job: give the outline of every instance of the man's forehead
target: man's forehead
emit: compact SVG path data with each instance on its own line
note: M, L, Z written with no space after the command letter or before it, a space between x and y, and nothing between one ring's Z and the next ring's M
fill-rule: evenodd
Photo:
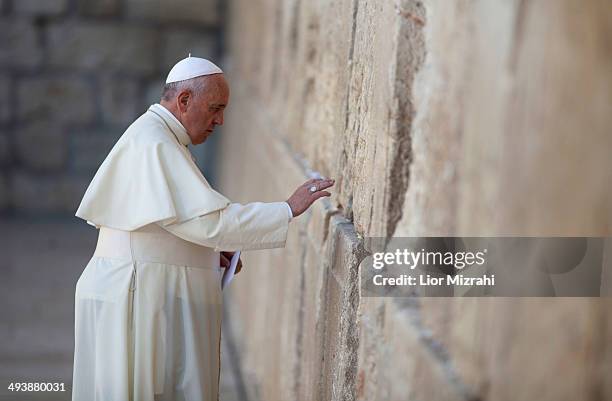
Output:
M204 76L203 79L205 79L209 82L216 86L227 89L229 89L229 85L224 76L224 74L214 74L212 75Z

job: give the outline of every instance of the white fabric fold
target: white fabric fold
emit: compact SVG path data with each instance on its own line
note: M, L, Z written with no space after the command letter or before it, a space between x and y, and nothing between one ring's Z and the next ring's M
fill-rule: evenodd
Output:
M289 223L286 207L286 202L253 202L245 204L232 203L223 210L198 217L182 223L163 226L166 230L183 239L200 245L212 248L216 251L229 251L279 248L285 246Z
M219 264L219 255L208 248L198 246L175 237L154 223L132 232L101 228L95 253L77 281L75 296L75 343L72 388L72 401L214 401L218 400L220 342L222 311L221 281L223 270Z
M293 217L293 212L290 206L286 201L285 204L287 209L289 220L290 222L294 216Z
M150 223L159 222L164 225L181 222L225 208L231 202L212 188L192 159L189 150L175 136L177 132L181 133L182 126L163 114L157 112L154 104L128 128L112 149L96 173L87 190L75 215L98 227L102 226L129 231L135 230Z

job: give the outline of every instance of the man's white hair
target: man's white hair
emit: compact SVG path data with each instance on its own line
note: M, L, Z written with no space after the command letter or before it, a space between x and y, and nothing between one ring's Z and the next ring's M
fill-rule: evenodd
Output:
M170 101L178 94L183 90L187 90L191 91L196 98L201 96L207 89L209 80L205 78L208 76L202 76L180 81L165 84L163 88L162 93L161 99L165 101Z

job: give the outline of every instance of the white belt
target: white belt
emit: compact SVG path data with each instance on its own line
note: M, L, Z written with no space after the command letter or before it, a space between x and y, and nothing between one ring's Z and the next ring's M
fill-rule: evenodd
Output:
M100 227L97 245L93 256L106 257L139 261L200 268L220 268L219 253L210 248L198 245L180 238L172 234L156 224L150 224L135 231L127 231L112 229L104 226Z

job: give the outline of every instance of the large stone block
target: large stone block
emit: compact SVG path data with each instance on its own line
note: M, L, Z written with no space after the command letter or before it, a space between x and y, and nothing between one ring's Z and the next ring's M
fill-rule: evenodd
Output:
M20 0L12 2L14 9L17 13L21 13L35 15L58 15L63 13L67 10L68 0L46 0L42 1L38 0Z
M486 355L485 364L490 367L488 377L490 388L489 398L499 400L514 400L534 397L543 400L557 400L598 399L592 395L599 388L603 389L608 379L604 376L595 376L592 372L602 371L606 368L598 354L604 351L607 344L605 336L605 326L609 320L609 309L605 299L571 298L551 298L537 299L523 298L519 300L495 299L491 311L487 335L491 344L490 348L485 345ZM551 335L551 328L555 328L554 335ZM505 363L498 363L501 359Z
M171 2L163 0L127 0L126 9L129 16L135 18L159 21L164 22L190 22L209 25L214 25L219 22L218 3L216 0L176 0Z
M101 164L122 133L118 130L116 131L86 132L78 132L70 136L70 152L72 157L70 162L73 168L80 173L87 172L94 172Z
M37 77L33 78L25 78L17 83L17 118L21 121L47 119L64 122L86 123L94 118L95 107L92 88L86 81L76 78L54 78Z
M186 57L190 53L195 57L200 57L210 59L218 65L219 61L214 59L216 52L216 38L209 33L204 33L195 31L183 30L170 30L164 32L162 46L162 71L168 71L178 61Z
M78 0L78 9L79 13L89 16L109 16L118 14L120 10L120 0Z
M15 136L17 155L19 159L24 165L33 169L48 171L49 170L56 170L64 166L67 161L67 140L61 126L45 121L39 121L30 123L15 130Z
M327 357L324 367L324 377L322 381L322 391L323 399L336 400L354 399L357 382L357 372L358 364L357 357L359 342L357 319L357 314L359 299L359 265L365 256L365 252L354 228L348 221L338 216L332 216L330 222L330 232L325 254L327 273L325 293L325 301L327 305L325 313L326 324L324 346Z
M605 367L592 355L590 350L601 348L605 342L603 328L608 318L602 314L606 306L605 299L565 298L516 298L512 299L454 298L421 298L418 322L422 323L421 329L443 350L458 379L470 394L479 398L504 400L521 399L537 393L539 399L565 400L588 399L589 390L600 385L600 378L589 373ZM555 327L555 334L551 336L550 330ZM554 383L550 371L555 371Z
M36 32L34 27L30 21L21 19L5 18L0 18L0 36L2 39L0 42L0 66L27 68L32 68L38 66L42 60L42 52L38 42Z
M404 206L403 232L425 232L429 235L439 235L458 230L465 235L607 235L611 228L610 191L600 183L610 181L610 169L606 167L612 138L608 133L612 85L605 43L611 27L602 21L611 17L604 1L596 1L576 16L571 1L559 1L551 10L539 4L486 1L473 2L463 7L458 3L426 2L430 14L437 16L426 24L427 68L418 76L415 94L416 110L410 188ZM539 22L545 15L552 16L544 28ZM586 82L567 78L577 76L590 77ZM568 194L567 182L576 183ZM587 132L586 136L576 136L575 132Z
M322 139L329 147L327 159L336 159L337 174L340 178L338 200L353 217L357 231L367 236L391 236L399 218L403 202L403 194L408 178L407 170L410 163L410 129L412 122L413 110L410 98L414 77L418 73L425 50L421 41L424 10L415 0L393 3L387 2L380 3L355 2L354 30L348 57L347 79L342 88L346 93L344 119L336 124L335 131L343 133L339 139L342 152L335 151L329 140ZM415 19L405 19L401 13L411 13ZM381 21L376 24L369 21ZM334 73L328 79L333 80Z
M253 336L242 336L240 341L249 352L244 354L245 370L249 376L254 376L259 384L261 399L273 400L294 399L296 382L294 370L300 362L299 358L297 337L301 319L300 308L300 286L299 255L287 254L284 250L245 253L245 266L250 266L234 284L233 302L239 304L240 313L234 316L242 321L244 333L251 332ZM257 305L263 304L268 297L284 300L261 309ZM273 375L273 380L267 379L267 374ZM259 283L255 286L250 284Z
M485 362L487 358L489 334L488 312L492 300L481 298L420 298L418 302L419 308L415 309L413 313L423 332L444 351L449 358L449 365L454 367L459 380L470 394L482 396L486 394L488 382L487 371L489 367Z
M349 0L321 3L310 3L303 5L311 10L306 12L314 15L311 22L317 29L312 29L304 39L310 48L303 47L308 53L290 57L291 47L287 41L291 36L291 29L298 29L298 26L284 28L290 32L280 36L277 30L267 29L262 63L266 70L260 79L262 95L277 94L272 101L275 106L275 116L281 116L285 111L285 85L294 90L288 92L293 108L293 118L302 118L303 124L302 130L292 130L281 134L289 135L294 149L305 155L311 167L325 176L332 176L337 173L336 152L342 152L342 137L346 120L347 83L350 77L350 60L354 37L356 3ZM303 79L313 74L311 84L304 80L302 89L290 84L297 79L293 69L302 70L306 76L302 75ZM283 26L291 21L279 21L275 22ZM307 90L307 95L304 99L303 90ZM255 41L260 41L258 37L251 37ZM294 20L292 23L297 25L300 21ZM303 61L304 67L299 66Z
M456 381L449 363L427 337L427 333L422 331L411 316L410 306L404 305L391 298L361 298L359 319L360 327L359 364L358 383L356 393L356 400L403 401L416 401L437 400L464 401L472 399Z
M54 66L68 68L79 68L87 70L99 70L104 73L114 72L118 71L135 74L150 74L156 71L156 45L158 38L156 30L136 26L129 24L67 22L53 25L49 28L48 38L50 51L49 63Z
M313 398L313 394L317 394L321 384L321 374L326 356L324 349L324 337L327 302L323 294L327 273L327 262L323 256L322 250L303 238L302 241L291 245L292 252L302 252L306 254L301 268L300 283L300 317L297 337L296 341L299 341L298 356L299 365L295 372L297 385L296 393L296 399L305 401Z
M113 77L105 77L100 80L99 84L101 91L101 110L103 120L107 123L119 126L127 127L139 114L139 85L132 79L125 79Z
M465 400L474 399L456 380L451 371L450 362L444 359L443 353L436 349L436 345L430 342L426 333L421 333L417 327L413 326L411 320L397 303L392 300L386 304L385 328L383 338L389 349L382 355L397 356L385 362L382 368L389 381L390 399L401 401L406 394L409 400Z

